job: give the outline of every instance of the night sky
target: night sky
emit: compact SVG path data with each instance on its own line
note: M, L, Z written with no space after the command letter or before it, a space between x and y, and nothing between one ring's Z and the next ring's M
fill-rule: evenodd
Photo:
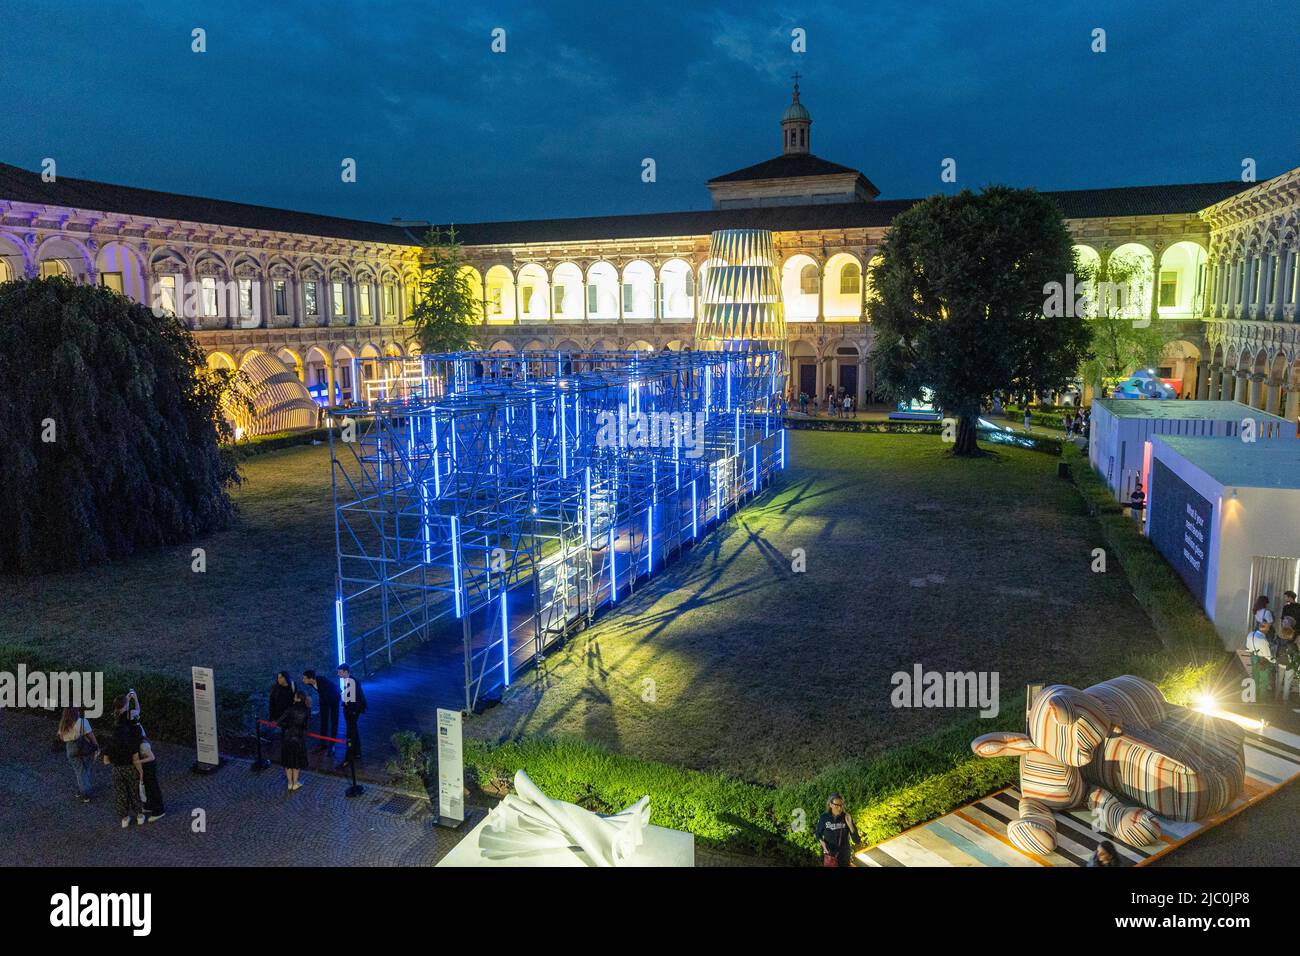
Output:
M940 191L941 160L956 158L959 188L998 182L1052 189L1237 179L1245 156L1256 159L1260 180L1300 165L1296 8L1293 2L906 3L750 2L711 5L602 2L453 3L265 2L180 3L6 2L0 14L0 160L33 169L52 156L63 175L375 220L397 217L463 222L708 208L707 179L780 153L779 123L796 69L813 119L813 153L862 170L889 199ZM358 182L343 184L339 164L346 156L357 159ZM207 30L207 53L191 53L191 29ZM807 53L791 52L791 30L806 30ZM1107 53L1091 52L1091 31L1105 28ZM506 29L506 53L489 49L495 27ZM645 157L656 160L657 182L640 180Z

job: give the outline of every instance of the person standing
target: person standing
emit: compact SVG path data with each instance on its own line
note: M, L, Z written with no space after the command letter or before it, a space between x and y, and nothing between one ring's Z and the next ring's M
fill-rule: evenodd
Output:
M80 798L83 803L89 803L91 799L93 762L99 747L90 724L80 707L66 707L63 712L58 729L58 737L64 744L67 757L72 766Z
M337 672L340 683L340 693L347 734L347 748L344 760L336 769L345 769L348 764L361 758L361 740L359 734L359 719L366 709L365 695L359 681L352 677L348 665L346 663L338 665Z
M1031 426L1031 413L1028 407L1026 405L1023 421L1023 431L1029 434Z
M282 714L279 722L283 732L281 751L281 763L285 771L288 792L294 792L302 786L299 780L299 772L309 766L306 745L306 735L310 717L310 709L307 703L306 696L302 691L296 691L292 701Z
M134 816L138 826L146 823L139 791L140 772L138 768L139 758L140 727L130 718L127 698L118 698L115 702L115 724L112 736L103 756L104 764L112 766L112 782L115 805L121 820L121 828L127 828Z
M844 417L846 418L850 417L852 402L851 397L846 393L843 399L843 409Z
M1281 617L1280 625L1285 625L1285 619L1290 618L1292 622L1291 628L1300 628L1300 603L1297 603L1297 595L1295 591L1288 590L1283 593L1284 602L1280 613Z
M148 823L154 822L165 815L166 809L158 780L156 755L148 738L142 734L139 743L137 764L140 777L140 782L144 789L143 809Z
M322 737L337 737L338 729L338 716L340 701L340 693L338 685L333 679L326 677L318 677L315 671L310 669L303 672L302 676L304 684L313 688L317 694L320 708L319 725L319 732ZM318 751L332 750L333 743L323 740L316 746Z
M295 689L287 671L279 671L269 693L268 719L274 723L278 722L280 714L292 703Z
M1270 626L1274 625L1274 618L1269 606L1269 598L1265 595L1259 595L1253 605L1252 612L1254 624L1258 628L1262 625L1266 624Z
M827 809L818 819L815 830L815 835L819 841L823 851L823 867L842 867L851 865L852 846L859 838L852 818L845 809L842 795L834 792L828 800Z

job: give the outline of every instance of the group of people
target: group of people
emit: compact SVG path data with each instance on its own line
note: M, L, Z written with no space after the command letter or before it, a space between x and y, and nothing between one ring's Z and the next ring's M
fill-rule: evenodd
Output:
M1078 437L1088 440L1090 425L1090 408L1084 408L1076 413L1066 412L1063 417L1063 426L1067 439Z
M815 417L824 407L830 417L856 417L856 399L847 388L841 386L838 390L833 386L829 386L824 397L810 396L804 391L799 391L798 400L801 413L808 415L810 406Z
M366 708L365 696L359 681L353 678L346 663L337 667L337 681L310 669L304 670L301 675L302 689L297 686L286 670L278 672L269 692L268 718L282 733L280 762L286 774L287 792L293 792L301 788L300 771L309 767L307 743L312 707L306 688L310 688L315 692L319 706L319 727L317 752L332 752L338 731L338 716L341 708L346 726L346 754L335 769L342 770L361 757L361 741L359 733L359 720Z
M100 743L88 719L80 707L68 707L63 710L57 733L72 767L79 799L84 803L91 802L93 790L93 768L98 759L111 768L111 783L115 806L123 828L129 827L133 819L137 825L152 823L165 815L166 811L157 771L157 759L151 742L140 720L140 702L133 688L114 700L112 714L113 727L106 743Z
M1300 624L1300 604L1294 591L1284 591L1284 603L1280 613L1280 620L1273 615L1267 595L1259 595L1252 608L1252 629L1246 639L1246 649L1251 653L1256 674L1257 692L1275 689L1283 704L1289 699L1290 690L1300 665L1300 647L1297 643L1297 629ZM1278 678L1275 687L1259 686L1261 678L1265 685L1272 685L1274 677Z

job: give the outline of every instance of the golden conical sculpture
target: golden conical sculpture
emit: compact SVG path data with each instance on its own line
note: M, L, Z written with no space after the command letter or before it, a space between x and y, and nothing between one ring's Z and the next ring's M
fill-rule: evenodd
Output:
M696 348L708 350L747 350L756 349L785 351L786 341L780 274L776 260L773 236L769 230L753 229L718 230L712 234L704 281L701 312L696 331Z

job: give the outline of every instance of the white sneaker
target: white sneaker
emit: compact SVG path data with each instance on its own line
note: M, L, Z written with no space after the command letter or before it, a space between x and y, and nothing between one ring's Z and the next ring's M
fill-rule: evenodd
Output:
M125 828L129 827L130 821L130 816L127 817L123 817L121 821L121 827Z
M146 819L143 813L136 816L136 821L137 825L143 825Z

